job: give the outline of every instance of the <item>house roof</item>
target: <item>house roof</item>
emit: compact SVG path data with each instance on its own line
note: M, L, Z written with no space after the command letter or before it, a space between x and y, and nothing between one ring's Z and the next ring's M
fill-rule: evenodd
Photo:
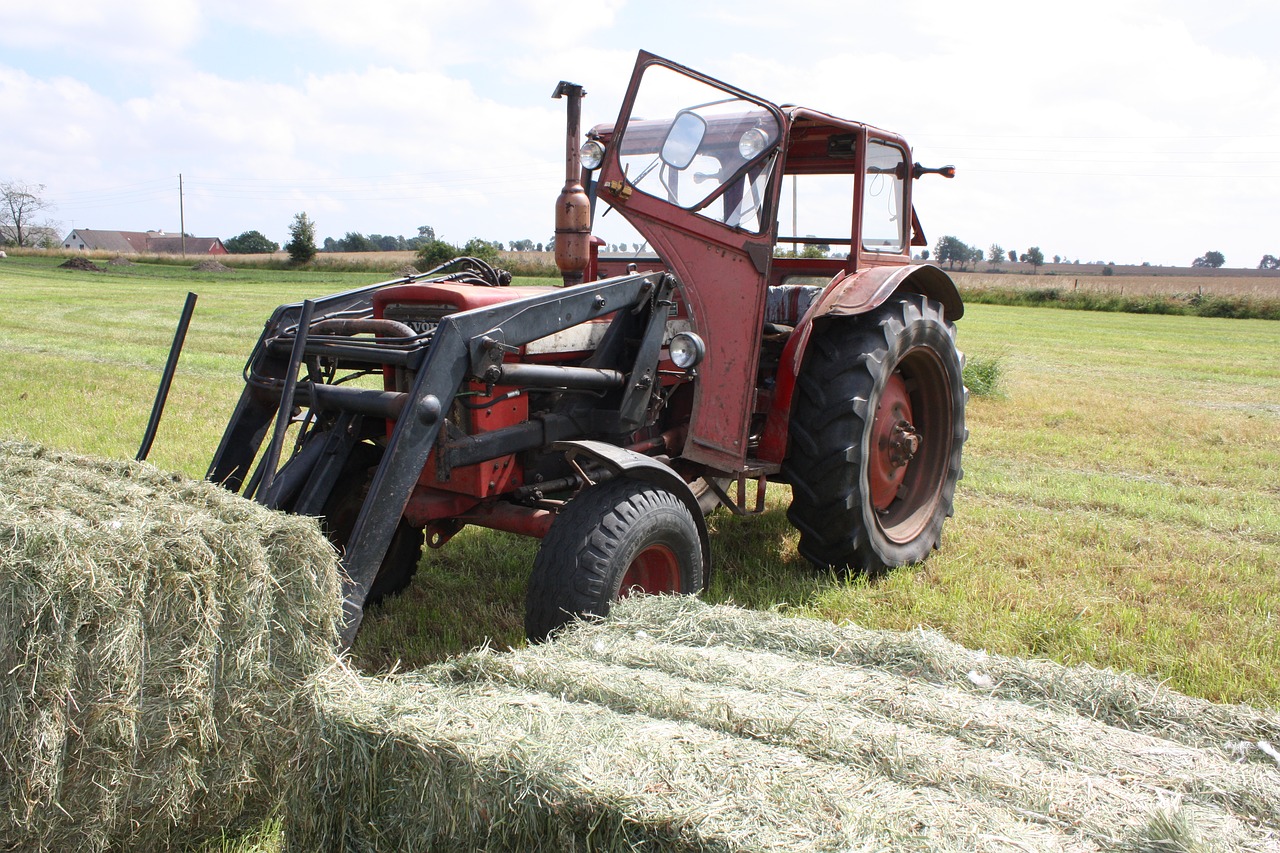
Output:
M124 254L152 253L159 254L180 254L183 250L183 236L171 235L161 231L140 232L130 231L114 231L87 229L74 229L63 242L64 246L76 248L82 242L87 250L114 252ZM185 241L185 251L189 254L221 254L226 252L220 238L186 236Z

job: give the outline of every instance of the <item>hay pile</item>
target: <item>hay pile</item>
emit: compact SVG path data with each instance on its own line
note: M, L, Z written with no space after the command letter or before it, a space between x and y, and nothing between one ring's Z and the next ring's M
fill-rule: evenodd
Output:
M1074 850L1182 851L1280 849L1280 766L1262 749L1242 747L1280 734L1280 717L1247 707L1224 707L1179 696L1141 679L1107 672L982 655L923 632L876 632L665 597L623 601L604 623L578 626L553 643L503 654L481 651L417 673L367 680L338 665L318 679L315 743L286 797L286 834L288 849L409 850L607 849L823 850Z
M192 267L192 271L209 272L214 272L221 273L234 271L229 267L214 259L207 259L199 262Z
M333 660L339 599L334 553L311 520L274 514L208 483L187 481L135 463L107 462L44 450L31 444L0 444L0 850L163 850L260 821L276 805L281 774L294 751L292 730L297 716L309 711L295 688Z

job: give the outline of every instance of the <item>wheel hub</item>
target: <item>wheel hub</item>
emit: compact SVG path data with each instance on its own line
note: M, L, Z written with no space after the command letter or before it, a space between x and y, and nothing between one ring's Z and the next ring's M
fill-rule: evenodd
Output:
M913 424L912 408L906 384L901 375L895 372L888 379L877 406L872 427L868 476L873 507L880 512L887 510L896 497L908 471L908 467L919 451L923 439Z

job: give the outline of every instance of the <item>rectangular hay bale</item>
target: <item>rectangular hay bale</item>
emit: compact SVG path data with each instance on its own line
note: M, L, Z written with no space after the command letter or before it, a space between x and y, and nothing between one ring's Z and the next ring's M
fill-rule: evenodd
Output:
M1275 716L1255 709L1211 709L1197 732L1189 729L1197 702L1129 677L1035 662L986 660L997 682L1008 669L1015 684L981 689L954 668L977 654L922 632L878 632L703 604L694 599L640 598L620 602L604 622L578 624L553 642L500 654L483 650L416 673L369 679L338 666L318 680L315 743L287 795L285 831L288 849L383 850L980 850L1280 850L1280 774L1268 758L1239 762L1224 740L1267 729ZM1112 721L1093 719L1089 710L1115 704L1103 694L1121 690L1139 710ZM1177 720L1176 739L1159 735L1159 710L1168 708ZM1070 685L1087 685L1089 696L1071 703ZM1146 723L1139 732L1113 724L1136 719Z
M294 754L294 719L308 711L295 687L333 662L340 603L336 556L314 521L268 511L209 483L186 480L137 463L107 461L47 450L35 445L0 441L0 672L0 761L0 849L44 850L169 849L261 821L276 807L282 771Z

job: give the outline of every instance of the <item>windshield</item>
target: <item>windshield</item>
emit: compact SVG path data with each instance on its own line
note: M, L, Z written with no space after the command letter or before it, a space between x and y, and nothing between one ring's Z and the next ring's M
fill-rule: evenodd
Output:
M646 69L620 143L619 162L630 183L640 192L697 212L708 219L758 234L763 230L765 189L775 162L779 125L773 114L763 106L659 65L651 65Z

